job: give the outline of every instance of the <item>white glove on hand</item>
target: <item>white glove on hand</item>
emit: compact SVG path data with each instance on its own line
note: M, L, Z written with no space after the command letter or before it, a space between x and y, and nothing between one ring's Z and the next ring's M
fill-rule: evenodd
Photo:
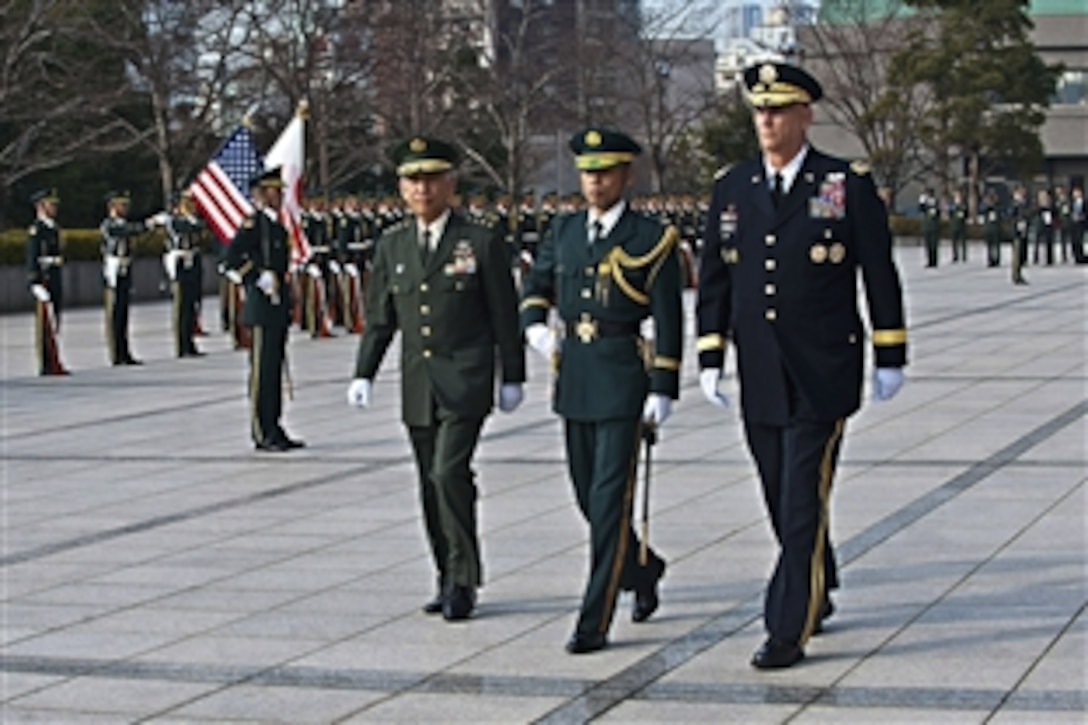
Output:
M500 386L498 405L500 411L508 413L514 411L521 403L523 399L523 388L521 383L505 383Z
M315 279L321 279L322 275L322 272L319 266L315 264L307 265L307 273Z
M645 402L643 412L643 423L659 426L663 425L665 421L671 414L671 400L668 396L658 393L650 393Z
M341 274L342 270L340 264L335 260L329 260L329 267L332 272L337 275Z
M276 278L272 271L268 270L263 270L257 280L257 287L267 294L271 295L276 289Z
M352 262L347 262L344 266L345 271L352 277L359 277L359 270L356 264Z
M230 281L236 285L242 285L244 281L242 275L238 271L233 269L225 270L225 275Z
M547 360L551 360L556 348L557 341L554 333L545 323L535 323L528 326L525 331L526 340L531 347Z
M372 380L363 378L357 378L352 381L347 392L348 401L350 405L361 408L366 408L370 406L372 395Z
M901 368L875 368L872 381L872 396L874 400L880 402L889 400L897 394L904 382L904 375Z
M720 368L708 368L701 371L699 379L701 389L706 399L712 404L721 407L727 407L729 404L728 397L723 393L719 391L718 386L722 372Z
M44 285L38 284L33 284L30 288L32 293L37 300L44 303L49 302L51 298L49 291L45 287Z

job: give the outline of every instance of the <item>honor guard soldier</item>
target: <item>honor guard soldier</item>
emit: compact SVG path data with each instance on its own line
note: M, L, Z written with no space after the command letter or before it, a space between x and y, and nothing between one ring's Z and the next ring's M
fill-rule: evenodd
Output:
M280 422L282 411L282 382L286 373L290 384L285 358L291 307L290 290L287 279L290 249L287 231L279 220L283 183L278 166L252 178L250 184L256 211L245 219L227 249L225 273L234 283L245 286L243 322L251 331L249 384L251 436L257 451L281 452L305 446L303 442L288 437Z
M29 288L35 299L35 345L38 355L39 371L41 375L69 375L60 360L58 338L63 291L62 280L63 260L59 228L56 221L56 216L60 199L55 189L38 190L29 197L35 208L35 219L29 228L26 249L26 262Z
M639 544L631 525L631 510L639 444L644 428L662 425L670 413L671 401L678 397L682 339L681 277L677 255L678 230L662 225L629 208L623 196L634 180L633 162L642 149L633 139L615 130L589 127L570 140L588 210L555 219L541 247L521 302L521 321L529 344L548 359L559 356L553 408L563 418L568 466L578 504L590 527L591 569L575 631L565 648L574 655L605 648L619 590L635 591L634 622L646 621L658 607L657 585L665 570L665 561L647 546L645 562L638 559ZM547 326L549 307L557 307L562 338ZM642 320L653 319L654 339L647 342L640 334Z
M176 353L177 357L197 357L205 354L197 349L194 340L197 324L197 313L201 290L201 283L199 249L201 236L205 227L203 221L196 216L192 199L188 192L181 192L174 208L165 221L167 236L166 243L167 249L163 258L164 269L171 284L173 303L172 319Z
M448 143L418 136L397 146L393 153L401 194L414 215L386 230L376 246L367 304L367 323L358 349L355 377L348 390L349 403L364 408L370 405L373 379L396 332L401 332L401 413L415 453L424 521L437 572L438 592L423 608L452 622L470 617L476 605L476 590L483 583L476 514L477 491L471 464L484 420L490 414L495 398L496 363L501 381L498 398L500 411L510 412L520 404L525 373L524 351L517 327L517 304L506 246L496 227L469 220L448 206L456 186L454 167L459 154Z
M1062 262L1067 262L1070 256L1073 227L1071 199L1064 186L1057 186L1054 190L1054 207L1057 218L1057 225L1056 234Z
M1034 228L1035 240L1033 250L1032 263L1037 266L1040 262L1040 246L1044 251L1045 261L1048 266L1054 264L1054 244L1059 224L1055 207L1049 189L1040 189L1037 193L1037 203L1034 215Z
M940 232L941 216L939 201L932 189L928 187L919 200L919 210L922 216L922 228L926 258L925 267L934 268L938 266L938 259Z
M906 338L900 278L892 256L892 242L886 211L866 165L827 156L809 145L806 134L814 116L810 105L822 96L820 84L805 71L788 64L768 63L746 69L744 79L762 157L734 166L715 182L701 267L697 308L700 384L706 398L716 405L726 405L726 397L718 389L728 340L736 349L742 416L748 445L756 464L771 525L779 546L776 567L765 592L764 622L768 637L750 663L760 669L789 667L803 658L805 643L834 609L828 593L838 584L835 561L828 534L831 485L846 420L860 406L865 336L857 304L858 271L864 280L875 365L872 387L874 399L887 400L901 388L906 357Z
M980 209L980 214L982 218L984 238L987 250L987 267L995 267L1000 265L1000 255L1002 231L1002 209L996 193L992 188L985 193Z
M950 225L950 232L953 254L952 259L954 263L967 261L967 230L968 208L964 200L962 191L956 188L952 193L952 198L948 210Z
M336 234L336 253L340 266L340 272L338 278L338 298L341 305L339 314L342 324L347 331L354 333L361 333L363 329L363 273L365 269L366 239L366 223L360 211L358 199L355 195L348 194L344 199L342 212L338 218L338 224Z
M1009 215L1011 219L1013 238L1010 269L1012 282L1016 285L1024 285L1028 284L1023 275L1023 268L1027 262L1032 209L1027 190L1023 185L1018 185L1013 189Z
M128 192L114 192L107 193L105 199L108 215L99 228L102 235L103 275L105 286L105 305L107 340L112 365L142 365L141 361L132 356L129 341L129 316L131 285L131 270L134 248L134 237L145 232L150 223L136 223L126 220L131 200Z
M330 337L328 313L328 288L329 262L331 253L332 233L331 224L325 210L325 199L317 192L309 192L308 197L308 207L301 220L304 234L310 246L311 254L304 267L305 273L303 284L305 299L303 304L304 326L313 338Z
M1072 224L1071 249L1074 261L1078 264L1088 264L1088 257L1084 249L1084 237L1088 227L1088 206L1085 201L1083 189L1079 186L1074 186L1071 192L1070 211Z

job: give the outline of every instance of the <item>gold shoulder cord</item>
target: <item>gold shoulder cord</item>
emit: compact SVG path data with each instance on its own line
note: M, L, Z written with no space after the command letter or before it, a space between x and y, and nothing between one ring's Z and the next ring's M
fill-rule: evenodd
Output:
M638 304L645 305L649 303L649 294L638 290L624 277L623 269L634 270L653 265L648 274L646 286L648 290L652 285L669 252L678 241L678 232L675 227L669 226L654 247L643 256L631 256L620 246L614 247L608 254L605 261L598 268L599 274L611 274L612 279L625 295Z

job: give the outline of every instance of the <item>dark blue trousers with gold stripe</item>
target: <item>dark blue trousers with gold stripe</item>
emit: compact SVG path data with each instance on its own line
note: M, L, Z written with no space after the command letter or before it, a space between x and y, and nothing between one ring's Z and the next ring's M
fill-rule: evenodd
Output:
M783 643L804 645L818 621L820 610L829 590L839 585L834 554L830 543L828 508L832 481L838 457L845 420L821 421L795 418L783 427L745 422L746 437L760 474L766 505L779 546L779 557L765 596L764 618L766 630L771 637Z
M608 634L619 591L633 589L642 583L651 584L660 572L661 560L651 549L645 567L640 566L638 560L639 543L631 526L631 520L641 428L641 421L637 418L600 421L564 420L568 467L579 506L590 527L591 549L591 573L585 589L577 630L581 634Z

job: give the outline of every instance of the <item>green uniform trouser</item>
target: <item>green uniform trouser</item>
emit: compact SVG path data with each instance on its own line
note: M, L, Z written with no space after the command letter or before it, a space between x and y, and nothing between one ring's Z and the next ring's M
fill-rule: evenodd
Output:
M660 565L659 557L651 550L648 554L646 567L639 566L637 553L640 545L630 524L637 468L637 457L642 422L638 418L601 421L564 420L568 466L580 509L590 526L591 548L591 573L584 594L577 631L583 634L608 633L619 591L632 589L643 583L652 584Z
M286 325L254 325L252 329L252 346L250 350L250 374L249 383L251 410L251 434L255 443L277 441L286 437L279 423L282 412L282 381L287 332Z
M477 495L471 463L483 424L483 418L462 418L440 409L435 412L434 425L421 427L409 426L409 433L416 459L425 527L442 588L451 583L474 588L482 585L482 569L480 559L475 507Z
M938 266L939 238L938 233L934 231L925 233L926 267L934 267Z

